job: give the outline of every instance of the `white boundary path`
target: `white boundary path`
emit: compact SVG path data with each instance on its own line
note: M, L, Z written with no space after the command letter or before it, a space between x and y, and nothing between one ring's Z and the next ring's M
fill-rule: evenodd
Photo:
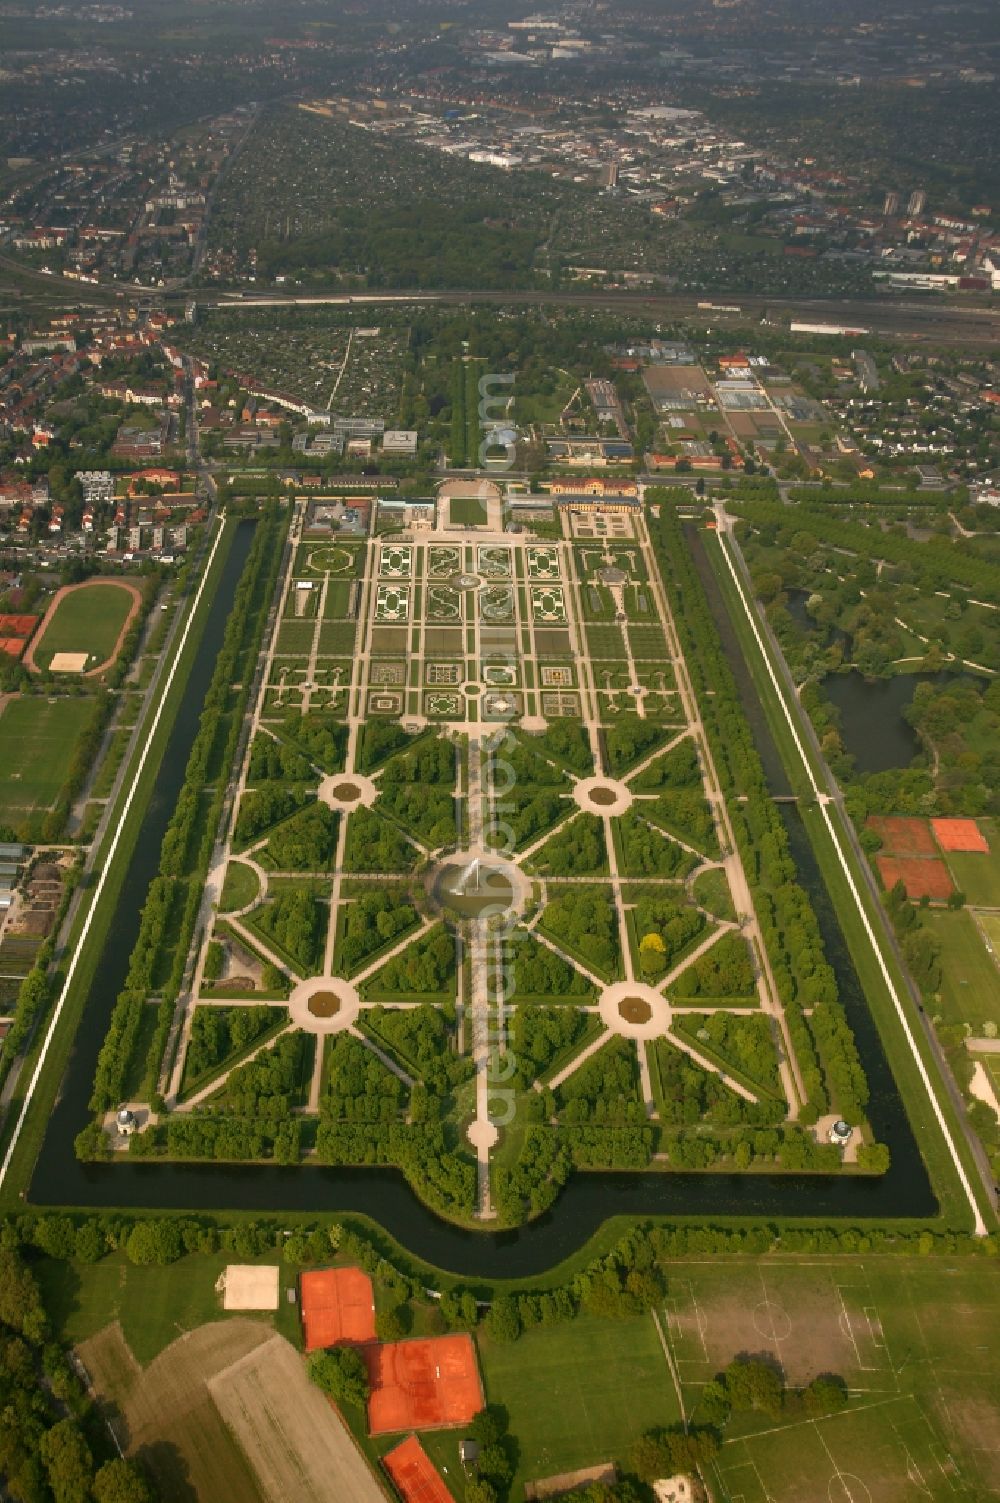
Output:
M824 820L880 970L950 1155L956 1172L973 1213L975 1235L988 1236L988 1229L916 1042L896 987L891 977L882 950L864 907L828 808L830 796L819 788L756 622L755 618L732 560L724 528L719 528L721 550L754 636L756 643Z
M220 526L205 566L152 721L148 728L139 760L110 845L103 859L102 869L61 989L52 1017L13 1132L0 1169L0 1188L4 1183L66 1002L89 931L115 858L116 852L180 662L225 528L224 520Z

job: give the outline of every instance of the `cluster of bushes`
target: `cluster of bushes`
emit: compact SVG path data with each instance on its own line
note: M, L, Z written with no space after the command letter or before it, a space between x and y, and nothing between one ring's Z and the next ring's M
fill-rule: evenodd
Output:
M667 732L655 723L631 714L627 714L620 717L612 727L601 733L603 758L607 771L611 776L620 777L667 739Z
M200 1081L219 1069L230 1056L241 1053L286 1017L285 1010L260 1006L225 1008L214 1007L197 1007L194 1012L185 1063L185 1088L190 1090Z
M475 1159L455 1145L452 1136L440 1122L423 1120L410 1123L347 1123L323 1117L317 1132L316 1151L319 1162L333 1166L393 1166L401 1169L415 1191L431 1208L447 1216L471 1217L477 1204L477 1169Z
M650 1048L654 1088L660 1120L668 1127L693 1126L705 1121L718 1126L765 1125L780 1121L785 1115L784 1103L766 1094L760 1102L748 1100L733 1091L684 1051L675 1047L665 1038L654 1040Z
M309 762L329 775L343 770L348 738L348 727L329 712L313 711L304 714L293 709L280 722L281 735L308 758Z
M699 1128L698 1134L665 1131L661 1136L660 1148L676 1168L699 1171L734 1168L742 1172L752 1168L779 1168L788 1172L835 1173L840 1166L840 1150L832 1144L817 1142L808 1130L795 1126L753 1126L753 1108L750 1103L742 1102L747 1111L743 1126L714 1134ZM780 1109L767 1118L765 1099L758 1120L764 1125L783 1115Z
M385 964L365 986L367 992L381 997L399 994L410 997L431 996L453 993L456 963L455 940L444 924L438 924L415 939Z
M457 837L455 798L452 791L415 781L385 781L394 762L390 762L383 773L380 797L380 809L433 850L454 844ZM451 748L444 747L453 759Z
M261 732L252 743L248 767L248 777L251 784L272 782L301 783L310 781L314 775L310 762L298 749Z
M677 1018L675 1025L689 1035L699 1048L710 1051L725 1065L771 1094L779 1094L781 1089L776 1048L769 1018L762 1014L740 1015L719 1011L702 1014L686 1014Z
M512 978L513 984L504 997L508 1001L516 1001L528 997L560 997L589 998L593 992L592 984L577 970L572 967L559 955L541 943L527 930L520 928L513 932L510 940L513 962Z
M324 804L314 801L280 825L271 836L266 849L267 859L278 871L315 873L328 870L332 865L335 854L338 829L338 815Z
M755 978L753 965L747 942L739 933L731 932L722 935L708 950L682 972L670 986L674 997L687 999L701 997L747 999L755 995Z
M100 1114L121 1100L125 1075L134 1048L144 1006L172 916L180 911L174 957L170 976L162 991L161 1016L149 1052L146 1084L153 1090L196 921L211 849L222 814L226 790L225 779L220 779L207 814L202 793L218 737L226 735L224 766L232 764L250 691L249 677L235 694L231 686L240 679L238 664L244 651L259 639L281 558L280 540L286 523L274 507L264 511L240 581L186 770L185 781L161 848L160 872L151 885L141 916L139 935L131 957L125 986L117 999L96 1069L90 1108ZM78 1151L87 1156L97 1147L93 1132L86 1128L78 1140Z
M576 1008L569 1006L546 1007L530 1006L517 1006L510 1021L508 1032L508 1051L516 1067L510 1083L514 1087L526 1088L536 1079L544 1075L558 1055L580 1040L586 1029L586 1015Z
M558 944L580 958L586 965L609 980L617 974L620 958L617 910L608 889L601 887L583 887L569 890L550 900L544 910L540 927Z
M60 1345L53 1341L39 1287L15 1243L0 1244L0 1407L4 1416L0 1432L0 1472L7 1497L26 1500L48 1498L85 1503L153 1503L153 1493L139 1464L113 1455L95 1406Z
M417 850L396 827L373 810L358 807L349 817L344 863L347 870L357 872L408 872L415 866L418 855Z
M407 1098L406 1087L375 1055L358 1040L347 1034L338 1034L328 1041L325 1067L325 1089L321 1101L321 1114L324 1119L360 1122L385 1122L397 1120Z
M251 923L253 930L275 946L279 953L288 956L302 975L315 974L321 960L326 926L327 908L321 893L310 886L280 890L252 914Z
M651 981L663 975L686 948L701 934L705 927L705 916L692 905L677 902L674 898L647 893L640 897L633 911L634 932L638 939L639 953L639 967L643 977Z
M470 1057L456 1053L454 1047L453 1013L428 1003L412 1007L402 1008L373 1007L364 1013L363 1028L405 1067L414 1079L420 1080L429 1091L443 1097L457 1084L467 1077L471 1068Z
M620 837L623 869L627 875L634 878L655 877L669 877L684 878L696 863L695 858L675 842L665 837L664 833L645 817L646 805L641 805L630 809L618 818L618 832Z
M349 977L373 955L403 935L416 924L418 915L407 894L381 887L360 893L345 905L337 954L337 963L341 974Z
M269 829L287 819L305 804L310 796L306 788L281 782L260 784L244 793L241 800L234 831L235 844L241 849L254 843Z
M557 1088L556 1099L559 1120L565 1127L577 1124L617 1125L645 1123L645 1106L639 1095L637 1059L633 1043L620 1037L615 1037L587 1059Z
M603 873L608 868L602 819L585 811L569 821L550 837L532 859L531 869L540 873L558 876L589 876Z

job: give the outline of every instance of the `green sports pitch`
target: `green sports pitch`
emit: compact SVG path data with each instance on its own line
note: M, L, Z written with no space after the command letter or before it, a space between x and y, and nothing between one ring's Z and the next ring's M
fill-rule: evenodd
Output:
M117 583L83 585L70 590L60 599L35 648L34 658L38 667L47 668L56 653L84 653L88 655L87 670L105 663L112 657L135 598L131 590Z
M53 807L66 780L80 733L93 712L93 700L89 698L51 698L39 696L18 696L7 703L0 718L0 823L8 825L25 838L37 838L41 819Z

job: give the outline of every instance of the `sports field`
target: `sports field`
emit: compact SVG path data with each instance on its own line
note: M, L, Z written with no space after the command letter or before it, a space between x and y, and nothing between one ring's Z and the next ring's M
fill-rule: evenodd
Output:
M978 822L990 845L989 853L947 853L947 862L959 890L965 894L967 902L972 906L1000 907L1000 829L994 821L982 820Z
M1000 1025L1000 973L987 948L976 920L968 911L950 912L936 911L925 913L924 922L940 944L941 985L939 1010L947 1023L970 1023L974 1033L981 1034L983 1022L991 1020Z
M117 643L130 614L137 607L139 592L135 586L117 582L88 583L60 593L40 629L31 653L34 665L40 668L48 667L55 653L87 653L86 672L99 667L113 657Z
M518 1439L520 1455L511 1497L517 1498L525 1481L626 1457L631 1443L644 1430L679 1422L680 1414L665 1355L650 1314L621 1321L606 1321L583 1315L570 1323L530 1329L512 1346L479 1339L487 1402L507 1407L511 1433Z
M736 1263L686 1262L669 1266L668 1331L689 1415L695 1415L701 1387L736 1356L747 1353L775 1361L789 1385L801 1385L820 1373L843 1377L851 1392L847 1409L837 1416L813 1420L800 1413L733 1417L715 1467L718 1498L732 1503L917 1503L918 1499L975 1503L1000 1497L1000 1347L994 1338L1000 1321L1000 1285L989 1262L975 1259L841 1258L765 1259Z
M8 701L0 715L0 822L21 831L35 815L42 815L54 806L67 777L79 735L93 712L93 701L87 698L50 698L39 696L19 696Z

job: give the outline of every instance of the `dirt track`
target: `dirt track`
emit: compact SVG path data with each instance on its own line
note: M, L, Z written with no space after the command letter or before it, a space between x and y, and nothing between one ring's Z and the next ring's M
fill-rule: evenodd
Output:
M132 596L132 604L121 629L110 657L100 664L79 676L83 678L92 678L102 673L116 660L125 637L139 611L142 601L141 589L132 582L116 576L96 576L79 584L61 587L52 598L22 659L25 667L36 669L35 651L42 646L45 632L48 624L63 598L68 594L96 585L113 585L124 589Z
M281 1503L303 1496L320 1503L385 1503L386 1498L338 1415L306 1377L304 1362L294 1348L265 1324L245 1319L231 1319L200 1327L176 1340L144 1370L138 1366L117 1322L80 1346L79 1355L111 1416L122 1448L140 1455L152 1473L163 1497L173 1503Z

